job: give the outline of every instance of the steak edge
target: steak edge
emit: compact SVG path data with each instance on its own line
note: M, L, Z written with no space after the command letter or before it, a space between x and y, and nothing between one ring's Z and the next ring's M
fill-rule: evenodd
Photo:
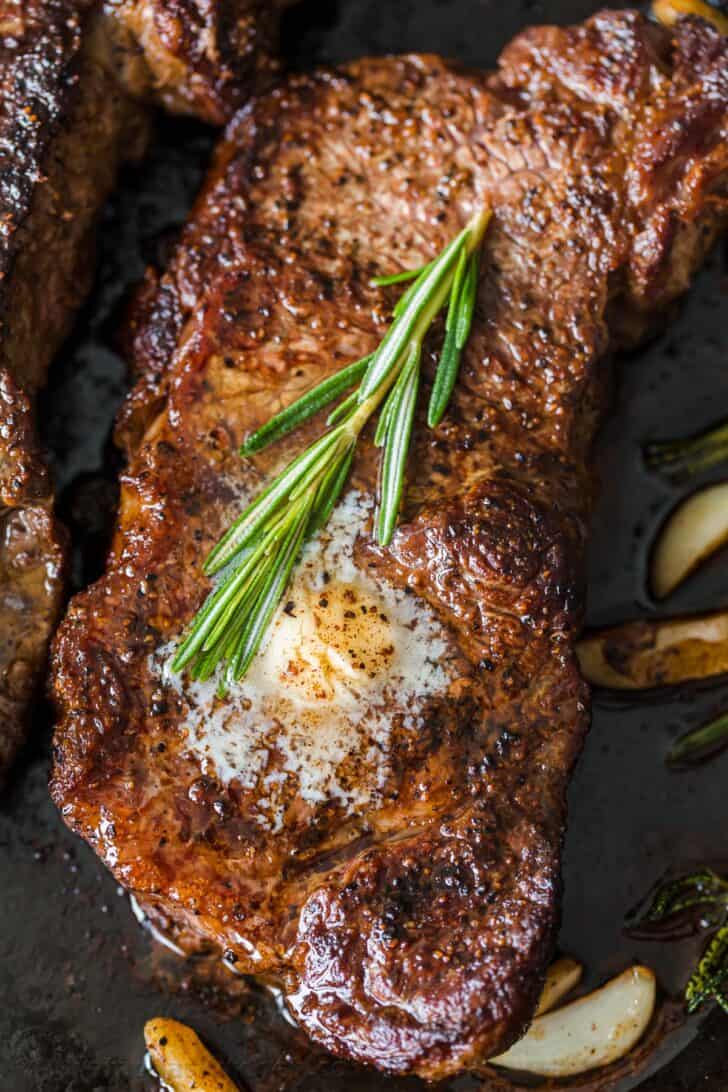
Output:
M149 137L149 100L220 123L251 93L271 78L280 7L251 0L211 0L202 6L182 0L147 0L105 4L84 0L0 0L0 405L0 479L4 484L0 506L0 772L9 765L25 734L32 696L45 666L48 643L63 600L65 536L54 517L51 488L34 432L34 395L44 384L50 361L68 333L94 276L94 237L98 213L113 188L122 161L139 158Z
M93 231L97 212L111 189L122 154L132 154L144 144L146 123L142 109L122 92L111 71L111 51L99 16L87 5L50 0L32 0L28 3L0 3L0 138L0 419L2 438L0 442L0 622L0 775L9 765L25 734L32 699L46 662L47 646L62 606L65 571L65 536L54 517L51 486L35 434L35 394L43 384L51 359L65 337L93 276Z

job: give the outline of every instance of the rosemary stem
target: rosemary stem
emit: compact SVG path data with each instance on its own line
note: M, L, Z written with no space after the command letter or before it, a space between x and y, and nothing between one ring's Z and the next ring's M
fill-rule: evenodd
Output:
M356 439L364 426L383 401L397 380L406 362L409 352L409 347L401 353L395 365L376 390L359 405L350 422L352 430L352 439Z
M385 336L365 375L360 388L359 399L361 404L370 396L401 355L406 360L403 343L416 342L421 345L432 323L448 299L456 273L459 254L464 247L468 257L480 246L491 216L491 209L481 209L472 218L460 234L445 248L440 256L414 284L406 305Z

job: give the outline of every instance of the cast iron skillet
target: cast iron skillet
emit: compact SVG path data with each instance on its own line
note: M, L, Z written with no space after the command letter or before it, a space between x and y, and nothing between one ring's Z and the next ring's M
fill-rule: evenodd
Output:
M230 976L205 964L183 964L138 928L128 899L86 847L66 832L46 792L50 747L49 715L43 710L37 718L36 734L0 807L0 1088L9 1092L117 1092L151 1087L143 1073L142 1026L151 1015L172 1014L194 1025L236 1077L256 1092L391 1092L425 1087L418 1081L394 1081L324 1058L282 1019L270 998L240 982L232 999L222 987ZM668 868L725 856L727 755L690 773L668 773L663 756L675 735L728 704L728 686L665 695L647 704L626 704L596 694L593 727L571 789L564 872L566 891L561 947L585 962L591 985L638 957L654 965L666 990L679 990L695 945L638 943L622 935L623 915ZM194 124L163 121L151 157L143 168L129 172L104 218L96 290L57 366L40 414L61 494L60 509L75 537L74 580L76 587L98 575L116 496L116 459L109 441L110 426L125 389L125 372L113 342L125 296L149 260L160 261L198 186L213 138ZM728 405L721 254L716 253L669 332L617 367L614 412L601 437L599 459L604 488L595 520L590 562L589 621L594 624L653 612L644 583L646 547L676 494L642 469L638 450L643 439L691 431L712 422ZM289 61L298 68L373 53L431 49L478 66L491 66L504 43L528 22L581 20L595 8L589 0L512 0L308 0L288 14L283 44ZM724 1089L728 1058L725 1017L713 1012L705 1022L677 1029L653 1058L656 1076L643 1071L618 1085L670 1092ZM728 602L728 582L719 563L684 587L676 607L700 609ZM454 1091L489 1087L464 1077L445 1086Z

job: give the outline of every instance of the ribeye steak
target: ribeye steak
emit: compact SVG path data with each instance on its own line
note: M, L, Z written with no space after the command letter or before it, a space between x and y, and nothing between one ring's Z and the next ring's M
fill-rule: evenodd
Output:
M430 55L375 59L295 78L243 110L232 123L168 272L147 279L130 333L138 382L118 426L128 460L116 533L105 577L75 599L56 639L53 686L59 714L52 793L63 815L152 914L166 917L187 943L213 941L240 970L280 984L295 1020L329 1050L389 1071L435 1078L478 1065L514 1041L531 1017L558 930L566 788L588 724L588 695L573 658L582 602L582 560L593 487L589 459L596 423L605 406L607 348L636 340L686 285L728 212L728 44L707 24L687 18L671 33L628 11L600 13L580 27L529 29L506 48L496 74L469 73ZM371 350L385 330L396 293L371 287L371 278L432 259L483 202L495 211L485 242L476 320L449 412L435 433L418 423L400 526L389 549L375 547L370 532L378 460L369 441L355 463L348 492L325 532L307 550L267 641L244 682L226 698L170 674L171 651L209 589L201 561L236 512L278 466L324 426L320 419L248 462L236 453L245 436L322 377Z

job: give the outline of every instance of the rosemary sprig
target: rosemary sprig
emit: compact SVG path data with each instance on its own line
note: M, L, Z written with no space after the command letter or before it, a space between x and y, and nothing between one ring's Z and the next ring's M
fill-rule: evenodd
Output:
M674 479L686 479L697 475L728 460L728 422L723 422L687 438L657 442L645 445L644 458L648 468Z
M691 730L678 738L667 755L667 765L678 767L694 765L710 758L728 746L728 712L697 728Z
M708 1001L716 1001L728 1014L728 882L707 867L659 885L645 911L633 917L629 924L630 931L649 937L650 931L658 935L672 922L691 911L703 910L703 914L693 931L706 925L717 930L708 943L686 986L685 998L688 1011L692 1013Z
M173 671L188 670L194 679L207 680L222 663L227 668L220 682L221 692L246 674L283 594L304 543L325 525L345 486L360 434L372 417L380 411L374 441L382 450L379 498L375 535L381 546L390 543L399 513L419 391L423 343L436 317L447 306L446 333L428 406L428 425L436 428L445 414L457 377L461 356L471 330L478 286L480 246L492 213L482 209L435 259L418 269L374 280L380 286L411 282L393 309L393 321L375 352L335 373L269 420L244 442L239 453L247 458L295 430L341 396L350 392L328 416L327 431L291 461L238 517L210 553L204 565L204 574L221 577L193 620L172 664Z

